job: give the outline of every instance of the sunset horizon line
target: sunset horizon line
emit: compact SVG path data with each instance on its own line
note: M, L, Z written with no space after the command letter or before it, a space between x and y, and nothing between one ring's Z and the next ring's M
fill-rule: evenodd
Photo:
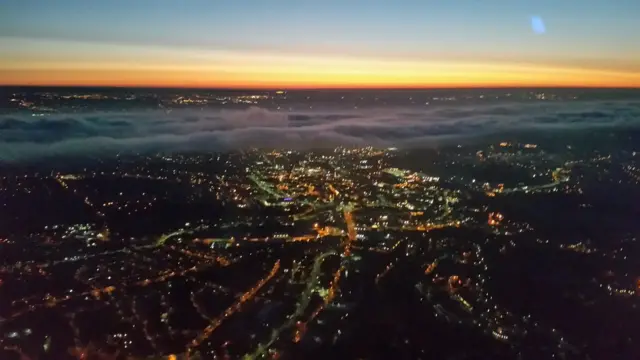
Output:
M235 91L265 91L270 90L274 91L305 90L400 90L404 91L409 90L421 90L492 89L611 89L640 90L640 85L635 86L631 85L627 86L623 85L578 85L546 84L502 85L471 85L405 86L305 86L281 86L275 85L271 86L248 86L244 85L234 86L195 86L155 85L133 84L112 85L92 84L0 84L0 88L78 88L137 89L196 90L211 90L222 91L226 90Z

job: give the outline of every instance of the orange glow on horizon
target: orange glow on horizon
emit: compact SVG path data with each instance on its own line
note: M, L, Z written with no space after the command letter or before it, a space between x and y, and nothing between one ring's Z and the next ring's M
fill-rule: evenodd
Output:
M265 52L183 49L127 46L108 44L19 41L4 40L4 45L16 46L25 43L32 49L0 59L0 85L81 86L217 88L366 88L537 87L640 87L640 71L618 69L590 68L571 67L566 65L531 64L515 59L499 62L487 60L472 61L434 57L427 60L405 59L385 59L373 57L353 57L331 54L327 55ZM38 49L46 47L65 50L41 54Z
M239 89L243 88L264 89L372 89L393 88L402 89L425 88L474 88L511 87L515 88L532 87L576 87L633 88L640 87L640 81L634 77L614 80L600 77L557 77L553 79L553 72L547 79L524 76L515 76L511 79L507 76L492 76L488 74L484 77L476 79L454 78L444 78L409 80L395 80L392 76L348 77L325 77L309 75L295 79L283 77L279 79L267 77L253 79L216 76L196 76L179 72L112 71L106 70L95 71L85 70L43 70L13 71L0 70L1 85L6 86L91 86L124 87L175 88L220 88Z

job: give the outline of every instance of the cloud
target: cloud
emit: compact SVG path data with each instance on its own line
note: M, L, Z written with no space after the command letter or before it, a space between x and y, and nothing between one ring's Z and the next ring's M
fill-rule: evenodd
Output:
M518 103L468 106L444 105L433 107L393 107L360 109L326 108L310 111L286 112L253 107L247 109L198 111L180 110L169 113L154 110L122 113L58 114L40 118L17 114L0 115L0 161L8 162L60 155L90 155L113 154L123 151L180 151L185 150L222 151L249 147L290 148L333 147L338 145L411 146L433 146L448 141L471 138L503 131L553 129L574 129L640 125L640 106L635 102L578 102Z

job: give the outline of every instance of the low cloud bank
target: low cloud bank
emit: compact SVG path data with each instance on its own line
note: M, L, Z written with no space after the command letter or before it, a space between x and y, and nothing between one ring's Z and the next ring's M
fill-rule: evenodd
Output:
M415 108L393 107L376 109L348 110L327 109L304 112L282 112L253 107L245 110L217 110L201 111L181 110L168 113L156 111L121 113L61 114L44 117L11 114L0 116L0 161L10 162L56 155L90 155L111 154L121 151L231 150L249 147L264 147L309 148L360 145L417 147L421 146L430 147L446 141L479 136L505 131L536 129L575 129L640 125L640 102L593 101L587 102L527 103L478 106L448 106Z

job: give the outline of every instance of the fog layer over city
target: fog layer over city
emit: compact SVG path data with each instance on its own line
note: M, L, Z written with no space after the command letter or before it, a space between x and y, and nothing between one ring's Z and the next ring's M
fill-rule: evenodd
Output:
M604 127L637 126L640 118L640 101L628 100L611 101L594 100L518 103L511 102L484 104L441 104L437 106L393 106L358 108L333 107L329 103L304 110L278 110L255 106L245 108L217 109L140 110L133 112L106 111L73 113L32 114L19 112L0 115L0 161L17 161L59 155L97 155L128 151L234 150L250 147L279 147L300 148L363 145L413 147L429 147L454 140L458 141L503 131L600 128Z

